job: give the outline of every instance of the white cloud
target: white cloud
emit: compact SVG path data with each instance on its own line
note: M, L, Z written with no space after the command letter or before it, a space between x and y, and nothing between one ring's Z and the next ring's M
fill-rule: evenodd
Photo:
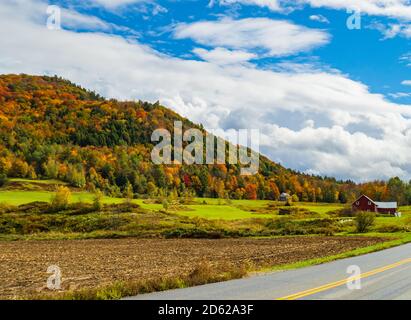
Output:
M212 50L208 50L201 48L196 48L192 51L202 59L219 65L225 65L243 63L253 59L257 57L255 54L243 51L228 50L228 49L218 47Z
M174 30L174 36L178 39L185 39L189 38L205 46L222 47L238 50L248 50L263 51L263 55L272 56L283 56L309 50L323 45L329 42L330 36L326 31L315 29L311 29L286 21L263 18L251 18L239 20L226 19L214 21L202 21L189 24L183 23L176 26Z
M125 13L125 9L129 10L132 5L134 10L137 8L139 12L144 14L147 16L143 16L147 19L150 18L146 15L156 16L156 15L168 12L167 8L160 5L154 0L72 0L79 2L83 6L85 5L101 7L109 11Z
M384 35L384 39L389 39L393 38L397 36L402 36L406 38L411 38L411 26L407 25L408 24L391 23L387 25L386 25L382 23L374 23L369 26L369 28L378 30L379 31Z
M106 22L94 16L87 15L81 14L72 10L62 9L61 12L61 20L63 28L74 29L81 29L99 31L105 31L105 32L120 28L112 24Z
M248 5L253 4L261 7L264 6L269 8L274 11L282 11L285 7L289 8L291 6L297 8L303 5L309 5L314 8L321 8L321 7L340 10L345 10L349 9L354 10L361 10L362 13L374 16L381 16L399 19L411 20L411 4L409 0L296 0L272 0L273 4L270 5L271 0L220 0L220 3L224 4L237 3L247 4Z
M308 18L310 18L310 20L319 22L327 24L331 23L330 22L325 16L321 15L312 15Z
M111 98L128 99L159 100L164 104L196 122L200 122L209 128L260 128L262 135L262 152L289 167L339 177L350 178L360 181L397 175L407 179L411 177L411 108L390 102L382 95L372 94L364 84L352 80L341 74L318 70L307 72L297 69L285 71L259 70L252 66L242 64L226 65L175 58L159 53L148 47L110 34L47 30L43 18L38 20L31 16L32 6L39 5L38 1L33 0L19 1L3 0L0 4L0 73L57 74ZM11 38L8 30L14 30Z
M117 31L126 31L132 33L136 33L127 28L115 25L102 20L100 18L90 15L82 14L76 11L68 9L62 7L58 7L60 11L62 28L67 29L72 29L76 30L81 29L92 31L108 32ZM47 3L38 1L19 0L17 3L21 6L25 5L25 13L30 20L40 25L46 26L48 16L47 9L49 6ZM3 16L10 14L17 14L12 11L12 7L5 4L5 7L0 7L0 15ZM9 2L9 0L5 2Z
M400 57L400 62L404 63L408 66L411 67L411 52L406 54L405 54Z
M411 93L399 92L395 93L390 93L389 95L395 99L406 98L411 97Z
M220 3L225 5L237 3L250 5L253 4L260 7L264 6L269 8L273 11L286 13L296 9L300 9L307 5L313 8L325 8L337 10L344 10L359 11L364 15L392 18L397 20L397 23L393 23L386 25L381 23L372 25L374 28L381 31L386 39L392 38L399 35L407 38L411 38L411 27L407 24L411 19L411 0L296 0L274 0L271 8L267 3L271 0L220 0ZM309 19L325 23L329 23L328 19L320 15L312 15Z
M151 0L89 0L89 2L97 4L105 7L106 8L112 9L131 4L138 3L147 2Z
M281 11L283 10L280 4L280 1L276 0L219 0L220 5L230 5L238 3L238 4L247 5L256 5L261 7L265 7L273 11Z
M401 82L402 85L411 86L411 80L405 80Z
M411 6L409 0L338 0L301 0L301 2L306 3L310 5L315 8L323 7L340 10L345 9L360 10L362 13L374 16L382 16L394 18L404 19L411 20Z

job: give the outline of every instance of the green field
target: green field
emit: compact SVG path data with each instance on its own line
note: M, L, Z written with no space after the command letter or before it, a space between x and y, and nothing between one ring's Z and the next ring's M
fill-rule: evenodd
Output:
M265 200L229 200L209 198L196 198L192 204L182 206L170 209L171 212L184 216L192 218L196 217L214 220L236 220L252 218L271 218L278 217L278 212L271 208L270 205L276 205L281 206L281 203ZM0 191L0 204L5 204L17 206L37 201L46 202L51 201L54 192L42 190L37 191L38 187L48 186L63 185L63 182L55 180L43 180L11 179L11 185L15 184L16 190L6 188ZM410 223L411 215L411 206L404 206L399 209L403 214L401 218L387 217L377 217L377 226L385 228L404 227ZM329 217L328 213L343 208L343 205L339 204L309 203L297 202L292 206L306 209L313 213L317 214L316 218L324 218ZM89 203L93 202L94 195L89 192L72 192L71 199L72 203L82 202ZM134 199L133 202L139 205L144 209L155 211L164 210L163 206L153 201L140 199ZM103 203L108 204L117 204L121 203L125 200L121 198L106 197L103 198ZM25 190L19 190L22 186Z
M273 217L274 213L267 212L261 213L260 210L268 205L271 201L259 200L233 200L228 203L220 199L195 199L196 204L190 205L185 205L183 209L175 211L182 215L190 217L198 217L212 219L234 220L252 218L264 218ZM26 191L17 190L13 191L0 191L0 203L16 206L38 201L46 202L50 201L54 193L47 191ZM341 205L337 205L301 203L296 203L295 206L305 208L313 212L324 214L328 212L342 207ZM72 203L81 202L92 203L94 195L88 192L73 192L71 198ZM147 203L147 201L140 199L135 199L133 202L140 205L142 208L152 210L160 210L164 207L160 204ZM121 198L104 197L103 202L106 204L116 204L125 201Z

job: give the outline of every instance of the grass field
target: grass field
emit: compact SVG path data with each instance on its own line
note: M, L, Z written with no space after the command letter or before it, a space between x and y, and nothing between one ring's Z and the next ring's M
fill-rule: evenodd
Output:
M184 210L177 210L177 213L189 217L199 217L209 219L216 219L231 220L253 218L266 218L274 216L276 214L265 211L261 214L261 209L268 206L273 201L261 200L231 200L229 204L224 200L219 199L201 198L195 199L196 204L186 205ZM33 191L13 190L11 191L0 191L0 203L18 206L24 204L37 201L46 202L50 201L54 193L49 191ZM324 216L329 212L340 209L344 206L340 204L306 203L301 202L296 202L294 206L306 209ZM88 192L73 192L71 198L71 203L83 202L92 203L94 195ZM160 210L164 207L160 204L151 203L142 199L135 199L132 201L145 209L154 210ZM403 214L401 218L395 218L396 222L406 223L411 215L411 206L400 207L400 210ZM125 200L121 198L103 197L103 203L108 204L119 204ZM379 217L378 220L382 225L388 225L395 220L391 217Z
M54 194L53 192L45 191L25 191L18 190L14 191L0 191L0 203L18 206L19 205L40 201L43 202L50 202ZM88 192L73 192L71 196L71 202L74 203L81 202L90 203L93 201L94 195ZM147 209L158 210L162 208L162 205L156 204L146 204L143 200L139 199L135 199L133 202L142 206L142 207ZM103 197L103 203L108 204L116 204L120 203L125 200L121 198Z
M209 219L215 219L232 220L252 218L269 218L275 215L273 211L267 210L261 210L269 205L273 201L261 200L231 200L228 204L226 200L207 198L195 199L196 204L186 205L183 209L175 211L179 214L189 217L197 217ZM0 203L16 206L36 201L49 202L53 196L54 192L43 190L33 190L39 186L43 187L48 185L50 187L65 183L55 180L42 180L12 179L11 183L17 186L16 190L8 188L0 192ZM320 214L325 214L330 211L343 207L337 204L326 204L296 203L295 206L307 209ZM79 202L92 203L94 195L88 192L72 192L71 201L73 203ZM164 207L160 204L151 203L142 199L135 199L132 201L145 209L154 210L160 210ZM118 204L125 200L121 198L104 197L103 203L108 204Z
M198 217L213 220L236 220L252 218L273 218L278 216L278 212L270 208L270 204L282 204L266 200L233 200L227 201L223 199L205 198L195 198L193 204L183 206L170 211L191 218ZM63 182L55 180L43 180L11 179L11 184L17 184L17 190L6 188L0 191L0 203L18 206L24 204L38 201L49 202L54 194L54 192L44 190L36 191L31 190L38 185L51 187L60 184L64 184ZM402 228L411 223L411 206L406 206L399 208L402 213L402 218L386 217L377 217L377 227L388 229L395 229ZM339 204L313 203L295 202L294 207L303 208L319 215L315 218L325 218L329 217L328 213L345 207ZM72 192L71 201L73 203L81 202L90 203L93 201L94 195L88 192ZM142 199L134 199L133 202L139 205L144 209L156 211L163 210L163 205ZM119 204L125 200L121 198L103 197L103 204ZM26 190L19 190L22 186Z
M261 214L252 211L268 205L269 201L259 200L232 200L230 204L226 204L224 200L212 199L195 199L198 204L192 205L187 205L188 210L182 210L177 212L188 217L200 217L210 219L219 219L230 220L252 218L266 218L271 215L268 213ZM18 190L14 191L0 191L0 203L12 205L20 205L36 201L49 202L54 193L47 191L25 191ZM295 203L295 206L308 209L308 210L322 214L343 207L339 205L299 203ZM92 193L84 192L73 192L70 200L74 203L79 202L92 203L94 195ZM146 209L159 210L164 207L160 204L147 203L141 199L134 199L133 202L140 205ZM121 198L104 197L103 203L108 204L116 204L125 201ZM203 204L204 200L207 204Z

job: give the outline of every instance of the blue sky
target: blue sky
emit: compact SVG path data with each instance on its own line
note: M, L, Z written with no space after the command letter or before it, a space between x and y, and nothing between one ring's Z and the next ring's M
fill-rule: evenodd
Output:
M234 129L259 129L261 134L260 151L275 161L287 167L310 173L363 181L399 176L404 179L411 179L411 0L234 0L193 1L173 0L3 0L0 4L0 73L56 74L97 92L108 98L157 101L209 129L217 129L226 134ZM350 30L346 21L353 14L346 11L361 12L361 29ZM61 28L56 27L56 18L61 17Z

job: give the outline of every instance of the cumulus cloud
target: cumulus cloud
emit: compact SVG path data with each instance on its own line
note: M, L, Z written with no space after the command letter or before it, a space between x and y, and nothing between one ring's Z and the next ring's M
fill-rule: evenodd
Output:
M343 9L360 10L362 13L374 16L382 16L394 18L401 19L411 20L411 4L409 0L360 0L362 1L354 0L301 0L300 2L308 4L315 8L324 7L332 9L336 9L340 10Z
M174 29L174 36L178 39L192 39L196 42L205 46L222 47L238 50L250 50L262 52L265 56L281 56L293 54L312 49L323 45L329 42L331 36L323 30L311 29L297 25L287 21L262 18L251 18L236 20L226 18L221 20L211 21L202 21L189 24L185 23L178 24Z
M402 85L411 86L411 80L405 80L401 82Z
M411 67L411 53L409 53L402 55L400 58L400 62L404 63L408 66Z
M202 59L219 65L223 65L243 63L256 58L258 55L251 53L243 51L235 50L230 50L223 48L216 48L211 50L207 50L202 48L196 48L192 51Z
M286 6L292 6L297 7L303 5L309 5L314 8L321 8L321 7L340 10L360 10L362 13L374 16L381 16L399 19L411 20L411 2L407 0L331 0L273 0L273 5L269 5L270 0L220 0L220 3L224 4L235 3L240 3L249 5L252 4L262 7L264 6L274 11L281 11Z
M138 42L99 32L77 32L68 30L51 31L46 28L44 16L39 19L32 16L30 5L45 5L37 0L18 1L7 0L0 2L0 73L57 74L98 92L109 98L156 100L210 129L219 128L223 130L243 128L257 128L261 130L262 152L274 160L295 169L353 179L360 181L397 175L406 178L411 178L411 108L390 102L384 96L371 93L366 85L352 80L343 74L321 70L307 72L303 70L259 70L255 66L244 64L221 65L211 62L179 59L162 54ZM8 30L14 30L11 38Z
M273 11L282 11L283 9L281 5L279 0L219 0L219 4L222 5L242 4L243 5L256 5L261 7L265 7Z
M319 22L327 24L331 23L330 22L325 16L321 15L312 15L308 18L310 18L310 20Z
M89 2L97 4L105 7L111 9L117 8L123 6L132 4L137 3L148 2L151 0L89 0Z
M49 15L56 15L55 8L59 11L61 27L65 29L74 30L83 30L103 32L109 32L118 31L127 32L136 36L136 32L128 28L109 23L95 16L80 13L76 11L62 7L58 7L54 6L53 10L48 11L49 5L44 2L37 1L19 0L16 4L20 8L24 5L24 13L28 19L38 24L42 24L46 26ZM0 8L0 15L4 16L8 14L16 14L16 11L13 12L13 7L6 4L10 1L7 0L4 6Z
M384 35L384 39L389 39L393 38L397 36L401 36L407 38L411 38L411 26L405 24L391 23L387 25L382 23L374 23L369 26L369 28L378 30L379 31Z
M388 95L395 99L406 98L411 97L411 93L402 92L399 92L395 93L391 93Z
M156 15L168 12L166 8L158 4L156 0L73 0L71 1L74 5L83 6L85 5L93 7L101 7L108 11L122 14L126 11L123 9L128 9L131 7L139 12L149 15L156 16ZM145 18L148 19L148 16Z

